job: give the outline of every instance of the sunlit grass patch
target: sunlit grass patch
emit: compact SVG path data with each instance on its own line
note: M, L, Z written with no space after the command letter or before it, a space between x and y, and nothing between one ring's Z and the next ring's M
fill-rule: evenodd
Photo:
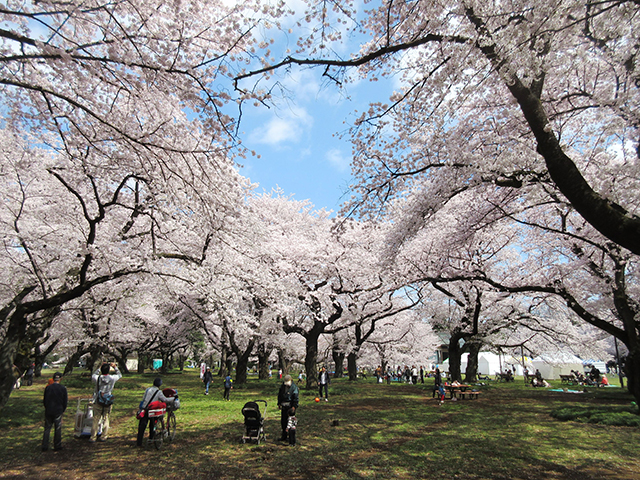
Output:
M559 408L551 412L551 415L558 420L567 421L573 421L585 423L593 423L602 425L615 426L640 427L640 417L635 406L572 406Z
M0 470L0 478L8 475L19 478L55 478L50 467L54 464L68 478L108 477L145 478L161 463L163 480L184 479L332 479L336 480L440 478L499 479L595 478L583 472L620 470L623 479L640 479L640 459L640 429L560 421L549 414L562 408L627 407L631 397L620 389L574 396L512 384L494 384L482 387L483 397L441 404L432 398L431 385L375 384L373 380L354 382L334 378L329 391L329 402L314 402L318 390L301 387L298 444L294 449L280 442L280 415L275 402L280 382L276 379L261 381L251 375L247 384L233 389L230 403L222 400L222 379L216 378L208 396L196 372L162 376L165 385L178 388L183 407L177 412L178 426L176 441L157 452L153 447L139 449L134 446L138 422L132 417L145 389L153 383L154 374L126 376L116 384L111 438L107 443L91 445L85 440L73 439L74 399L90 396L92 389L90 377L77 375L64 379L72 401L63 421L63 442L73 449L53 458L39 452L42 430L42 393L47 379L37 379L37 385L15 392L0 416L0 424L5 426L0 441L4 466L11 465L11 470ZM265 399L268 403L265 425L267 441L258 445L240 443L244 428L241 408L248 400ZM616 413L615 409L601 413Z

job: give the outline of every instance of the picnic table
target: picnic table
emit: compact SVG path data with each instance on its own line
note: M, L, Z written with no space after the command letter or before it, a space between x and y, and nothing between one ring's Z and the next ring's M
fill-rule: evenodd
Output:
M451 400L455 397L464 399L467 395L471 398L477 398L480 392L471 390L472 385L464 384L457 385L444 385L445 390L449 392Z

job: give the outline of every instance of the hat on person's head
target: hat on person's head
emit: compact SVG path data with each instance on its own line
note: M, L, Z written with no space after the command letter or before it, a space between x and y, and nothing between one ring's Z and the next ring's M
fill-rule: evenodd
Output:
M285 382L292 381L292 379L291 375L287 374L288 375L285 375L283 379L284 381Z
M162 386L162 379L160 377L156 377L158 378L155 378L153 384L154 386L158 387Z
M62 378L62 374L59 372L55 372L52 377L54 381L57 380L61 379Z

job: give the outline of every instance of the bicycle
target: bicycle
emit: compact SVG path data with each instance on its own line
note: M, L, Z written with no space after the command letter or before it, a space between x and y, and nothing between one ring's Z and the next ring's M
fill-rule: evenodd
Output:
M176 419L174 411L170 409L167 409L166 422L163 413L158 416L152 416L151 411L149 413L150 420L153 421L154 436L152 441L156 449L160 449L165 441L169 443L175 439L176 427Z
M166 389L162 392L167 398L171 397L175 397L173 404L167 404L160 402L161 408L150 408L148 412L149 421L153 422L153 427L154 435L152 441L157 450L161 448L164 441L171 442L175 439L176 429L176 417L174 412L179 408L180 404L177 395L177 391L173 389ZM166 421L165 419L166 412Z

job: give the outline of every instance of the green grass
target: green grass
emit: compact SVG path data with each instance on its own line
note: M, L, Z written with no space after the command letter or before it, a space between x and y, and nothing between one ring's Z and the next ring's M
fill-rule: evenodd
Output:
M133 415L145 388L151 384L155 375L128 375L117 383L110 441L91 445L84 439L73 439L74 415L78 398L88 398L92 391L90 379L75 374L63 380L71 399L63 424L64 451L42 453L39 449L42 433L42 393L46 379L38 379L34 385L15 391L0 415L0 477L46 479L92 478L233 479L414 479L418 478L499 479L593 479L597 478L640 479L640 427L617 425L638 418L631 405L632 398L622 388L590 389L587 393L575 394L529 388L520 383L488 383L477 400L447 401L441 406L431 396L431 379L424 385L376 385L372 379L354 383L344 379L332 380L329 402L315 402L316 390L302 390L299 414L298 446L292 449L279 442L279 411L275 408L278 380L260 381L251 376L248 384L233 388L230 403L222 400L222 380L217 378L209 396L204 396L202 385L195 371L163 375L165 385L179 388L182 407L177 413L178 431L175 442L157 452L153 447L135 448L137 422ZM267 441L259 446L239 443L244 430L241 409L246 401L260 399L268 401L266 424Z

